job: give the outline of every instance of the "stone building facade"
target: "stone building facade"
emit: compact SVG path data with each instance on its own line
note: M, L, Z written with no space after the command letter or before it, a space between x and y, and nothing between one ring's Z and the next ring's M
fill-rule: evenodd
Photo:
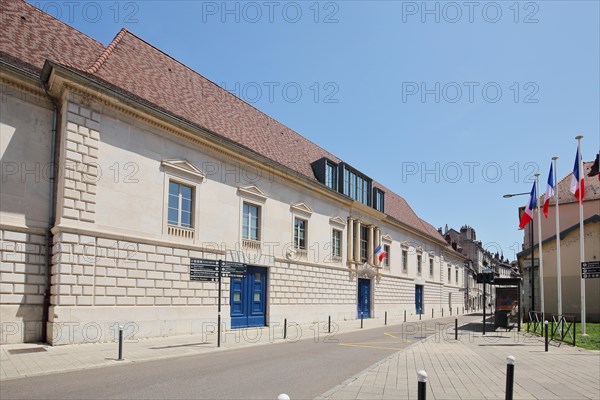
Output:
M25 3L14 1L2 3L7 29L3 29L0 65L3 98L0 116L2 178L0 311L2 343L41 341L57 344L115 340L118 325L123 325L139 338L197 333L216 321L218 297L223 300L225 328L270 325L287 320L302 324L324 320L330 315L335 320L418 313L462 307L465 256L450 247L434 228L417 216L403 198L348 164L213 84L124 29L106 47ZM193 258L245 263L249 267L245 277L223 279L220 294L217 282L192 280L190 271ZM376 254L378 246L388 255L380 261Z

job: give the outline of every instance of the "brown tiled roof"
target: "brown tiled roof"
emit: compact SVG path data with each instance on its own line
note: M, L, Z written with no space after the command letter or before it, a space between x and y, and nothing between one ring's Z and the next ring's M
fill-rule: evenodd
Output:
M2 13L6 13L8 20L7 29L3 29L0 39L0 56L11 63L16 59L33 72L39 72L46 59L77 69L172 114L219 135L294 171L316 181L310 163L325 157L340 163L339 158L220 87L128 31L122 29L110 45L105 47L87 36L20 0L2 2ZM375 187L382 187L386 193L386 214L436 240L443 240L435 228L419 218L408 204L405 199L375 182Z
M0 39L0 51L2 59L9 59L20 67L38 74L47 59L62 64L72 65L81 68L90 66L98 57L105 47L100 43L29 4L21 0L1 0L0 5L0 20L2 24Z

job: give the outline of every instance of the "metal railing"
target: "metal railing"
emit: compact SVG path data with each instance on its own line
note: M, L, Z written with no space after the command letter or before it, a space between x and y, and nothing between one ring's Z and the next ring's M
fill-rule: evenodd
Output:
M553 314L551 320L547 322L550 324L549 341L555 340L554 341L572 344L574 347L576 344L576 321L574 316L568 315L561 315ZM533 311L529 311L529 319L527 323L527 332L542 336L544 336L544 317L541 312Z
M533 333L543 335L543 313L536 311L529 311L529 318L527 324L527 333Z
M576 321L574 316L568 315L559 315L553 314L551 322L551 332L550 339L553 340L572 344L574 347L576 344Z

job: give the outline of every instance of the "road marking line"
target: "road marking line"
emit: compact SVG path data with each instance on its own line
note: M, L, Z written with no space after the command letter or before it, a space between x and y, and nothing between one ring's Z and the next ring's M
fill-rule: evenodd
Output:
M399 347L393 347L375 346L371 346L352 344L340 343L337 345L344 346L353 347L368 348L383 349L388 350L392 350L396 351L402 349Z

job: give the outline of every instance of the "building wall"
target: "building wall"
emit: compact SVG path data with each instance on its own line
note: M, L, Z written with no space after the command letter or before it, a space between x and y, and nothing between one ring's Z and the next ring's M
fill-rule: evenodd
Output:
M571 230L560 243L561 249L561 279L563 314L572 315L580 318L581 306L580 296L581 290L581 273L580 262L579 229ZM557 285L558 287L556 253L556 241L543 245L544 291L546 313L556 314L558 309ZM600 322L600 279L596 278L585 279L586 303L586 313L588 321ZM600 222L585 224L585 260L600 260ZM539 295L536 300L539 308ZM537 247L534 256L538 256Z
M190 258L227 259L267 268L267 324L281 323L284 318L302 324L326 319L329 314L335 320L356 319L357 286L356 271L366 267L347 262L348 216L379 227L381 236L389 237L391 264L378 278L371 276L372 316L382 316L384 312L415 314L414 284L424 284L424 310L448 308L448 296L452 296L453 308L459 305L461 282L446 282L445 269L448 263L462 269L462 259L446 257L440 243L386 222L374 211L333 196L322 190L306 189L293 175L282 177L272 167L232 156L218 146L209 146L192 137L184 138L177 128L167 128L131 109L113 107L65 90L58 124L61 136L56 220L52 253L49 343L58 344L115 340L119 325L126 327L126 334L145 337L198 333L214 327L217 313L217 283L190 281ZM3 333L2 342L40 340L41 325L32 334L29 322L40 324L44 278L41 229L47 219L48 185L31 185L17 181L10 183L24 194L12 202L22 208L2 207L2 320L18 325L3 325L3 332L11 332L10 339ZM21 108L21 113L2 113L2 137L23 150L31 140L46 143L37 154L23 153L21 159L49 160L49 134L52 112L29 104L30 112L22 115L23 105L11 97L3 107ZM194 229L182 233L168 230L166 211L169 177L189 184L195 188ZM242 205L245 200L261 206L261 249L245 247L241 236ZM308 244L306 254L290 252L294 215L308 220ZM331 229L343 231L341 259L331 258ZM222 290L224 324L229 324L229 282L225 278ZM423 254L422 276L417 274L416 254ZM409 263L404 271L401 252L406 247ZM30 138L32 122L40 125L36 138ZM4 228L4 215L9 215L14 229ZM429 258L434 259L434 277L429 276ZM28 224L37 228L36 234L27 233ZM14 153L3 149L3 160ZM15 262L3 248L11 249ZM24 314L25 306L34 308Z
M571 202L559 205L559 217L560 221L559 230L561 231L575 225L579 224L579 202ZM556 213L555 208L552 204L549 209L547 218L542 215L541 222L543 240L556 235ZM584 220L596 214L600 213L600 199L584 199L583 208L583 218ZM535 212L531 223L527 225L524 231L524 241L525 249L530 248L530 233L529 229L533 226L534 241L537 245L538 238L537 212ZM589 177L585 176L585 182L588 184Z
M17 87L2 78L0 85L2 96L0 103L0 166L1 170L0 213L0 343L12 343L38 341L42 338L42 308L45 283L45 249L44 230L48 228L49 182L51 172L50 157L51 148L52 106L41 91L28 81Z

